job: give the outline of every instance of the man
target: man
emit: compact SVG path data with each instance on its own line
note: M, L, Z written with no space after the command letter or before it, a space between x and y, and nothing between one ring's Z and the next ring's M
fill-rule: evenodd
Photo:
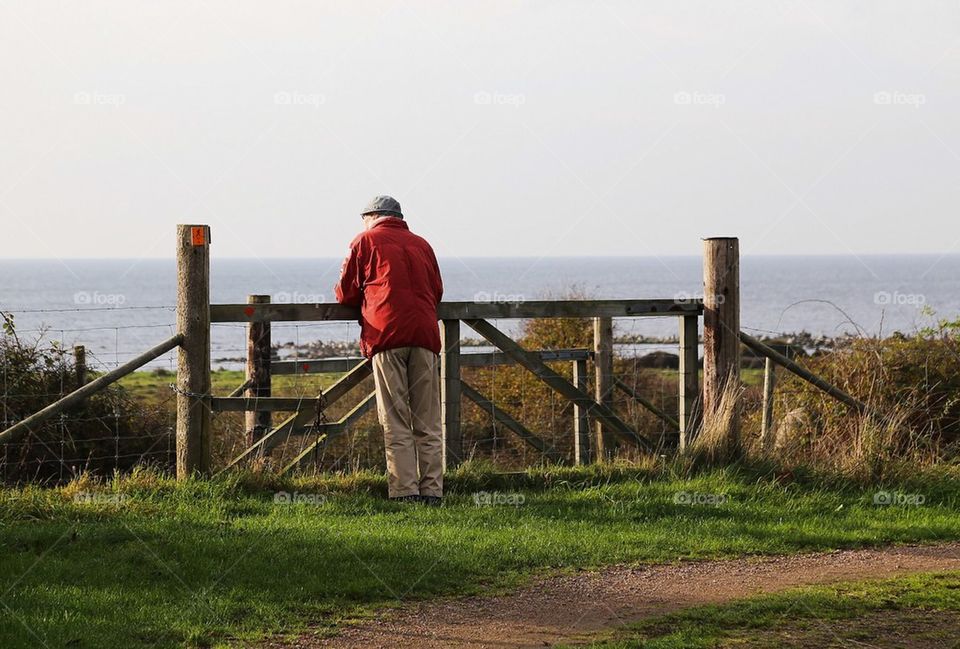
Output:
M441 346L436 310L443 293L442 279L434 252L427 241L409 231L398 201L389 196L376 196L362 213L365 230L352 241L335 290L337 302L361 308L361 352L372 360L380 422L383 426L390 498L436 505L441 503L443 470L438 358Z

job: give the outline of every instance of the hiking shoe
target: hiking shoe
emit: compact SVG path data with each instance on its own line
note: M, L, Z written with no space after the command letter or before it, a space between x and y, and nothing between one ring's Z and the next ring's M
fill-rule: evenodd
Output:
M442 504L442 497L434 496L421 496L420 501L423 505L434 507L440 507Z
M393 497L389 499L394 502L407 503L419 503L421 500L421 496L413 494L415 495L410 495L397 497Z

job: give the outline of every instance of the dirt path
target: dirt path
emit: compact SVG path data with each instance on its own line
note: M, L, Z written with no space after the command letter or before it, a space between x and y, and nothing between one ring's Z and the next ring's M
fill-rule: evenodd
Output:
M375 619L345 629L339 637L323 639L308 634L291 643L271 646L304 648L325 647L382 648L402 646L424 648L462 648L543 647L562 642L575 643L630 622L699 605L724 602L760 593L769 593L803 585L891 577L912 573L960 569L960 542L930 546L912 546L776 557L697 562L641 567L613 567L600 571L548 578L509 595L435 600L385 611Z

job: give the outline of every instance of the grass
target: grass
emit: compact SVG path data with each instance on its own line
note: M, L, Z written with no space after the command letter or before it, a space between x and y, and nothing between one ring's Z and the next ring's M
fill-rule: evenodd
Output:
M873 504L874 489L829 489L810 482L785 483L741 469L714 470L689 479L672 476L670 467L599 467L548 469L504 476L470 465L449 478L446 506L436 509L400 505L384 501L385 479L371 473L289 480L251 474L210 481L175 482L144 471L103 486L81 480L59 489L27 488L0 492L0 647L48 646L53 647L216 647L298 629L308 622L333 625L381 606L437 595L475 593L513 586L536 572L628 562L657 562L763 553L781 553L960 538L960 491L955 477L902 486L906 490L922 489L927 501L922 506L880 507ZM520 494L524 503L511 506L476 506L473 494L480 491ZM726 495L722 506L675 503L677 492ZM276 491L301 494L301 503L276 504ZM92 500L76 496L101 490Z
M825 647L954 646L960 630L960 573L952 572L876 581L801 588L774 595L760 596L724 605L700 607L633 625L631 631L617 639L590 645L596 649L689 649L727 647L746 649L781 647Z
M169 399L171 392L169 385L175 382L176 374L169 372L140 371L129 374L117 383L128 391L131 396L144 403L159 403ZM272 389L276 395L292 395L309 394L314 397L322 388L326 388L343 375L329 372L328 374L282 375L272 377ZM211 372L212 394L225 396L245 382L244 371L219 369Z
M742 368L740 374L741 380L745 386L763 386L764 370L761 368ZM675 383L678 379L678 371L674 369L645 369L644 372L649 372L659 374L662 379L670 383ZM701 382L702 380L702 368L699 372Z

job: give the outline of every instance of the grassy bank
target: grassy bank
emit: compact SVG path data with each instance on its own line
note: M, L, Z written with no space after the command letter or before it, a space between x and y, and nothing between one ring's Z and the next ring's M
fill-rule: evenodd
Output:
M882 487L829 489L814 483L788 482L741 470L717 470L689 479L672 477L670 468L587 468L500 475L469 467L451 477L448 502L440 509L403 506L383 501L384 478L366 473L343 477L284 480L247 475L222 481L177 483L143 472L100 486L82 480L60 489L4 490L0 518L0 587L5 607L0 610L0 646L163 647L216 646L297 628L310 620L332 625L376 607L439 594L472 593L513 585L534 572L626 562L652 562L960 538L960 491L956 478L918 476L917 483L899 489L925 495L921 506L877 506L873 495ZM686 504L702 497L712 497L712 504ZM477 506L478 498L507 504Z
M780 594L758 597L727 605L703 607L647 621L620 635L619 639L590 645L596 649L686 649L730 647L753 649L776 647L802 648L863 646L876 647L952 647L960 635L960 573L942 573L887 580L805 588Z

